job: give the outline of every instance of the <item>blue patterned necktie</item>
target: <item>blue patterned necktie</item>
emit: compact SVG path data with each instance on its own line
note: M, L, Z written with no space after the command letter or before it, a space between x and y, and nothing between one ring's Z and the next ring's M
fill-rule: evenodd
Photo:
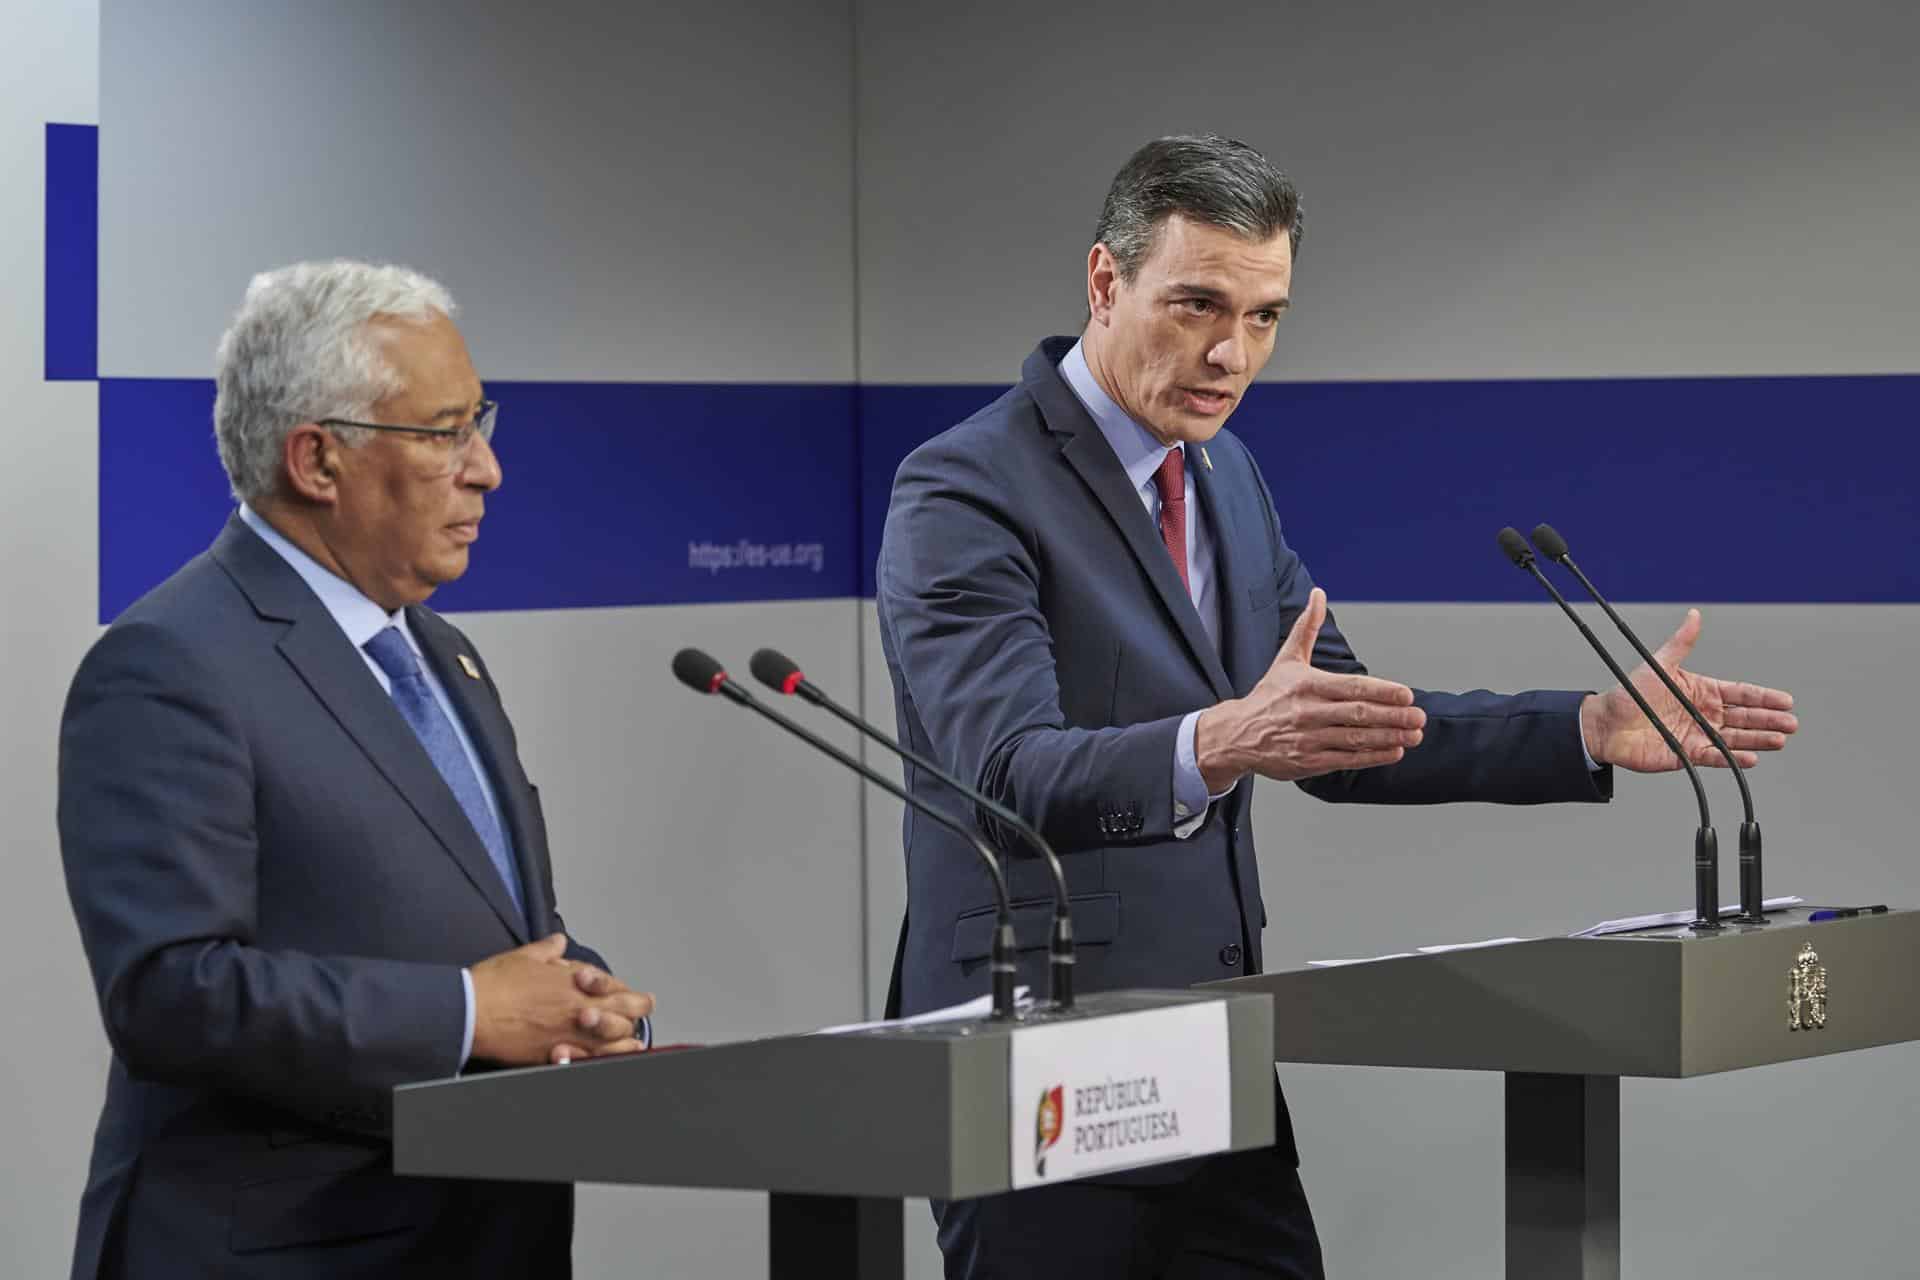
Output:
M482 842L513 903L524 920L525 910L519 877L505 836L488 803L475 771L453 725L431 689L414 650L396 626L383 627L363 647L391 680L393 700L459 803Z

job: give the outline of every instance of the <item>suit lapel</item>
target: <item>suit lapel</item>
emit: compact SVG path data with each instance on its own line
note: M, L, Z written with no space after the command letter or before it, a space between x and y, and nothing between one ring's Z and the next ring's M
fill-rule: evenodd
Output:
M1098 428L1057 372L1058 356L1045 344L1028 359L1022 381L1039 406L1049 430L1065 438L1061 453L1102 506L1154 588L1168 618L1220 699L1233 697L1231 682L1163 543L1122 466Z
M544 829L534 818L516 769L510 768L513 736L504 712L491 686L475 675L470 675L460 660L476 661L462 649L457 632L423 607L408 609L411 627L481 757L512 842L530 922L544 935L554 905L546 900Z
M276 646L310 690L417 815L518 940L527 941L527 929L470 821L411 729L335 621L290 566L235 516L217 541L213 552L262 616L289 623Z

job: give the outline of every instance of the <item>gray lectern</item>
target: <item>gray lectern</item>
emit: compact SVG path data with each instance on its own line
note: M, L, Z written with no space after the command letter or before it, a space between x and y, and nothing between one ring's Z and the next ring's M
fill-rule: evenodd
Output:
M1619 1270L1619 1078L1682 1078L1920 1039L1920 1004L1912 990L1920 965L1920 913L1909 909L1816 923L1798 909L1769 915L1769 924L1700 934L1682 926L1587 938L1556 938L1248 977L1202 986L1202 990L1258 991L1272 995L1276 1061L1490 1070L1506 1072L1506 1275L1514 1280L1618 1280Z
M398 1174L769 1190L772 1276L898 1277L903 1273L902 1197L964 1198L1012 1188L1010 1065L1013 1038L1061 1023L1044 1015L1017 1024L969 1022L782 1037L466 1077L401 1087L394 1094L394 1165ZM1257 993L1105 992L1084 997L1070 1018L1078 1022L1200 1003L1221 1002L1226 1008L1231 1150L1265 1146L1274 1140L1273 1029L1268 998Z

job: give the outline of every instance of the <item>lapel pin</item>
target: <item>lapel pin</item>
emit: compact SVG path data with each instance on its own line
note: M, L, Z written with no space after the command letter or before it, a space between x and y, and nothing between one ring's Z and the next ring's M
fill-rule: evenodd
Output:
M1199 451L1206 469L1210 472L1213 468L1210 458L1204 445L1201 445Z
M480 679L480 671L472 658L465 654L461 654L456 657L460 666L468 677L476 680Z

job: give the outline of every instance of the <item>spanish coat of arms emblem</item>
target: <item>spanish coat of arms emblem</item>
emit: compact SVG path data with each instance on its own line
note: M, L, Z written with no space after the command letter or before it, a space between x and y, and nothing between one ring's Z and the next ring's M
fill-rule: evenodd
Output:
M1789 970L1788 1019L1790 1031L1823 1029L1826 1023L1828 988L1826 968L1809 942L1804 943L1793 967Z

